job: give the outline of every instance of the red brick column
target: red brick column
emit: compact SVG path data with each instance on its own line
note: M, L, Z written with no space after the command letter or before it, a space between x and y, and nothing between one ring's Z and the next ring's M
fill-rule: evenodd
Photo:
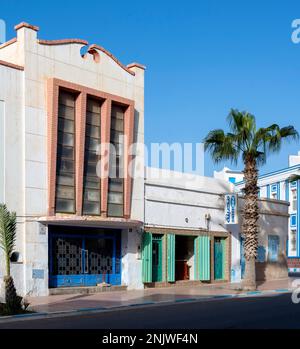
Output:
M101 156L100 162L101 161L100 167L101 165L101 214L103 217L107 217L107 212L108 190L108 184L109 162L109 148L103 149L102 147L101 152ZM108 97L103 103L101 109L101 144L106 144L107 146L110 142L110 138L111 116L111 109L112 101Z
M75 108L76 112L75 117L75 132L76 130L75 143L76 147L75 152L76 156L75 157L75 170L76 186L75 184L76 192L76 214L80 216L82 215L83 195L83 186L84 164L85 142L86 116L86 111L87 95L85 92L81 92L76 100L76 104Z
M134 104L130 104L125 112L124 135L125 133L124 156L124 218L130 218L131 214L132 187L132 163L133 155L129 154L130 148L133 142L134 128Z

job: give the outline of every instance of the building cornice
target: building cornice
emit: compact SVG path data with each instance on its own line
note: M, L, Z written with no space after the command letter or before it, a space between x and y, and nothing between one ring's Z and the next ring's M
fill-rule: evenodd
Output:
M96 216L82 216L63 214L57 214L54 216L50 216L38 217L37 221L44 224L58 224L71 225L73 224L87 226L87 225L108 226L112 227L116 226L120 227L121 226L125 228L128 227L138 227L144 224L142 221L123 218L106 217Z
M0 65L8 67L14 69L22 71L24 70L24 67L4 61L0 60Z
M127 65L127 68L130 69L136 67L142 69L142 70L146 70L146 66L143 65L135 62L132 63Z
M134 72L124 65L111 53L104 48L98 45L94 44L93 44L89 46L88 51L94 50L98 50L104 53L110 57L112 59L123 69L130 74L134 76L135 74L135 72Z
M37 26L32 25L26 22L22 22L18 24L13 28L16 30L16 31L24 27L35 31L39 31L39 27Z
M17 42L17 38L16 37L0 45L0 49L1 49L10 45Z
M77 44L88 45L88 43L86 40L74 38L75 39L69 39L51 40L43 40L39 39L38 42L39 44L44 45L60 45L73 44Z
M259 176L258 179L258 180L262 180L267 178L270 177L282 174L287 174L296 170L300 170L300 164L289 167L285 168L284 168L280 170L270 172ZM234 184L237 186L239 186L245 184L245 181L241 181Z

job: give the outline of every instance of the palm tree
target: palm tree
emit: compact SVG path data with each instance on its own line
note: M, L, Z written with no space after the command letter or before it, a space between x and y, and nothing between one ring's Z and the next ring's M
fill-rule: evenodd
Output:
M237 163L241 156L244 164L244 172L245 187L244 189L245 203L243 211L243 219L242 230L245 240L245 276L243 282L244 289L256 289L256 281L255 262L257 254L258 242L258 221L259 217L258 196L258 167L266 162L267 155L275 152L279 152L284 139L291 140L299 139L298 133L293 126L289 126L281 128L276 124L270 126L265 128L257 128L255 117L247 112L242 112L232 109L229 114L227 120L230 128L230 132L226 133L221 129L211 130L204 140L205 150L209 151L215 163L226 160Z
M288 178L289 183L290 182L291 183L296 181L300 179L300 175L294 174L292 175Z
M18 296L15 288L13 279L11 275L10 265L10 261L12 254L14 250L16 238L16 213L14 212L11 213L4 204L0 204L0 247L4 252L5 259L6 265L6 274L4 278L5 288L5 296L6 306L8 313L16 313L20 311L22 307L21 304L22 298Z

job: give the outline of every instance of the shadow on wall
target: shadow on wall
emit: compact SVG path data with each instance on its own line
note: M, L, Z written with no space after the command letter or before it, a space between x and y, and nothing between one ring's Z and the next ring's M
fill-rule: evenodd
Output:
M256 275L257 281L266 281L279 279L288 277L288 271L287 260L285 255L281 253L278 258L278 262L262 262L264 263L258 262L256 264Z

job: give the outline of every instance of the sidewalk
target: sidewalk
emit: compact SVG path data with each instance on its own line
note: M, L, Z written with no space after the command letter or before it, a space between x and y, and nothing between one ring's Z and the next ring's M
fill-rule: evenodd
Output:
M75 294L69 295L62 295L43 297L28 298L30 305L29 309L39 313L48 313L78 311L102 310L107 310L120 307L156 304L164 302L178 302L191 301L199 299L209 299L231 297L244 297L277 292L282 293L291 291L293 278L289 278L261 283L258 285L258 289L254 292L246 292L238 291L239 284L215 284L195 286L186 286L163 288L157 288L141 290L106 292L88 295Z

